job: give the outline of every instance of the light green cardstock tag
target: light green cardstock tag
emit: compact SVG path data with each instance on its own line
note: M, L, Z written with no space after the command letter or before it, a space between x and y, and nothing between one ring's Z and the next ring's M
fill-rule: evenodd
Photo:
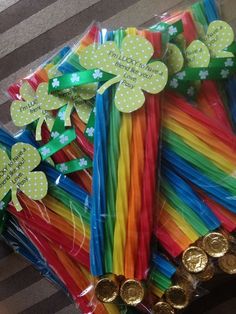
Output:
M37 120L38 120L36 130L36 140L41 140L41 128L44 121L46 122L49 131L51 131L54 123L54 119L50 112L52 110L56 110L62 107L66 104L68 104L66 113L64 119L66 127L71 125L70 115L74 107L81 120L86 124L93 106L85 102L95 96L97 87L97 84L89 84L76 88L73 92L69 91L63 95L59 96L48 94L48 83L40 83L35 93L33 88L26 81L20 89L20 94L23 99L22 101L18 100L13 101L11 107L11 116L15 125L21 127L25 126Z
M71 122L70 115L74 107L80 119L86 124L87 124L90 114L93 108L92 107L87 101L94 97L96 95L97 87L97 83L91 83L93 84L88 84L76 87L71 90L69 90L67 94L68 96L67 109L65 115L65 126L71 126ZM62 74L54 65L48 72L49 79L50 78L54 78L62 75ZM79 78L77 74L73 73L71 77L71 83L76 82ZM53 108L49 110L54 110L54 108Z
M56 108L60 108L65 102L57 97L52 95L48 95L48 83L40 83L35 93L34 89L26 82L20 88L20 94L23 100L22 101L18 100L13 101L11 107L11 116L13 121L16 126L22 127L27 125L37 120L38 120L36 130L36 140L41 140L41 127L44 121L45 121L50 131L52 130L54 119L51 114L47 110L51 103Z
M66 90L66 92L62 92L61 94L64 99L67 106L65 114L65 126L71 126L71 121L70 116L73 109L73 107L76 111L79 117L83 122L87 124L90 114L93 108L93 107L89 102L89 100L93 98L96 94L97 88L97 83L91 83L93 84L88 84L76 87L70 90ZM72 80L74 76L75 81L76 79L76 73L72 73ZM50 109L50 110L54 110L53 105Z
M232 28L230 25L223 21L215 21L211 22L208 28L206 36L204 41L210 51L212 57L232 57L233 55L232 53L224 51L222 50L224 49L231 45L234 40L234 33Z
M185 54L188 66L191 67L206 67L209 65L210 61L210 53L207 47L204 43L199 40L194 40L187 48Z
M116 107L122 112L131 112L140 108L145 103L145 97L143 91L153 94L161 92L164 88L167 82L168 72L166 65L162 62L156 61L148 63L152 57L154 52L152 44L146 39L138 35L127 35L122 42L120 50L117 46L115 42L110 41L98 46L91 45L82 52L80 56L80 62L83 67L87 69L100 69L103 71L114 75L114 78L106 82L98 91L101 94L109 87L113 84L119 83L116 92L114 100Z
M11 189L12 200L14 205L18 211L23 210L17 197L17 191L20 190L30 198L34 200L40 200L45 197L47 193L48 185L46 177L44 173L40 171L32 171L41 163L41 158L39 153L36 148L28 144L22 143L18 143L13 145L11 151L11 160L8 156L6 152L2 149L0 149L0 200L2 200Z
M166 61L168 68L170 76L171 75L180 71L181 71L182 68L184 64L184 59L181 51L175 44L169 43L167 46L167 50Z

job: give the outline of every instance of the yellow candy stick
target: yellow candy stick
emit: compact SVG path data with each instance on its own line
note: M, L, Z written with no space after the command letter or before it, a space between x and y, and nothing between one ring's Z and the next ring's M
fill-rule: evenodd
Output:
M165 210L173 219L173 220L179 227L188 237L192 242L193 244L199 237L191 226L188 225L185 220L172 206L167 203L166 202L162 209Z
M171 119L166 119L164 122L164 126L171 130L183 138L186 143L208 158L216 164L221 169L225 172L230 173L231 173L236 170L235 169L235 164L232 163L229 159L225 158L220 154L213 150L196 136L192 134L185 128L184 128L179 124L173 120Z
M68 210L68 208L54 198L49 195L47 195L44 199L44 204L54 212L62 217L69 223L75 227L80 233L84 233L85 237L90 238L90 230L89 225L86 225L83 221L83 220L78 217Z

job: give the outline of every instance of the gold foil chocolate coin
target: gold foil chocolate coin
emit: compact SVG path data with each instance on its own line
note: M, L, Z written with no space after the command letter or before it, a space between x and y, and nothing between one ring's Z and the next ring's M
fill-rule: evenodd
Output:
M206 269L201 272L195 274L195 277L200 281L207 281L213 278L215 273L215 268L213 264L209 264L206 268Z
M124 302L128 305L135 306L141 302L143 300L144 296L144 289L141 283L138 281L131 279L124 281L120 289L120 296Z
M100 279L97 283L95 289L95 294L98 300L99 300L104 303L109 303L114 301L118 295L119 291L119 287L117 282L115 280L108 277L107 277Z
M184 266L189 272L194 273L198 273L202 271L206 268L208 262L208 258L206 254L201 248L194 246L192 246L185 250L182 256L182 262Z
M236 274L236 255L235 255L228 253L221 257L219 258L218 262L220 269L226 273L231 274Z
M177 285L170 287L166 292L165 297L166 295L166 300L173 308L177 309L181 309L186 308L189 302L189 296L184 288L183 288L178 285Z
M152 313L155 314L174 314L175 312L171 305L166 302L161 301L159 302L154 305Z
M224 235L220 233L216 232L212 232L204 237L202 242L203 244L203 248L209 256L217 258L224 256L227 252L229 248L229 244L228 241Z

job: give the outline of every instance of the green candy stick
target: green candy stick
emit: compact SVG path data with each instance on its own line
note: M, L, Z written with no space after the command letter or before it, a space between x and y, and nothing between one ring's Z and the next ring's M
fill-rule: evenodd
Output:
M164 134L164 139L175 153L176 153L196 167L196 168L200 170L213 181L218 185L224 188L228 191L233 195L235 194L236 186L236 179L229 174L220 169L215 165L213 161L210 160L200 153L195 150L190 146L183 141L180 136L177 135L173 132L169 130L165 129Z
M192 228L196 231L199 236L203 236L207 234L209 230L204 223L196 213L185 203L177 196L175 192L170 186L163 178L162 180L161 189L164 196L168 203L181 215Z
M109 121L110 121L109 127L108 152L107 186L107 202L106 206L107 214L105 218L105 254L104 258L105 268L105 272L109 273L113 271L113 255L114 235L114 231L116 215L116 202L117 180L117 176L119 153L119 135L121 119L121 114L114 104L114 98L116 87L113 87ZM115 33L115 41L119 48L125 35L124 30L117 30Z

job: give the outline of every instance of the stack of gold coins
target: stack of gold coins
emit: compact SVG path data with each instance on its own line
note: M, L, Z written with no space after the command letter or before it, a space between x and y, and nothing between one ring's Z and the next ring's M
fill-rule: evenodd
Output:
M98 279L95 284L95 294L98 300L103 303L112 303L117 299L118 295L124 303L131 306L136 306L141 303L145 295L145 291L142 282L132 279L124 280L120 283L118 279L114 275L110 274Z

